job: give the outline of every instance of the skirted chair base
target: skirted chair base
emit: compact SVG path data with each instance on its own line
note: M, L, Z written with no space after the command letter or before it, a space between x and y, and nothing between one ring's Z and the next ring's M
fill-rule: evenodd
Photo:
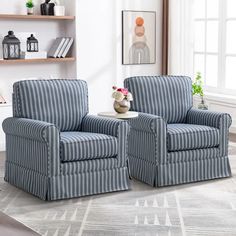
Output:
M130 186L129 185L129 181L127 167L120 168L95 171L73 174L64 175L49 177L40 174L36 172L17 165L12 163L6 162L5 180L11 184L21 189L38 197L43 200L54 200L72 198L103 193L117 191L128 190Z
M130 164L131 176L136 178L152 186L164 186L181 184L232 176L228 156L228 140L229 130L232 120L229 114L217 112L195 109L193 108L192 89L192 82L189 77L181 76L142 76L140 77L132 77L125 80L125 86L134 95L134 100L131 105L131 110L139 112L139 116L129 121L130 127L130 133L128 139L128 155Z
M172 163L163 164L158 166L148 161L133 157L129 155L130 172L131 176L148 184L154 187L158 187L174 185L182 184L213 179L229 177L231 176L231 171L228 157L224 157L198 160L182 162Z
M129 189L129 179L127 165L127 139L129 128L127 122L122 120L110 119L94 116L88 114L88 91L86 82L79 80L28 80L15 83L13 87L13 117L4 120L3 125L3 129L6 134L6 144L5 181L44 200L54 200L70 198Z

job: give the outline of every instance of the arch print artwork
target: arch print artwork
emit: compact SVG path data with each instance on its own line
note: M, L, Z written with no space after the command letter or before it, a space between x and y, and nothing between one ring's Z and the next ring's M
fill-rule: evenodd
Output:
M126 65L139 64L154 64L156 61L156 13L148 11L122 11L122 64Z

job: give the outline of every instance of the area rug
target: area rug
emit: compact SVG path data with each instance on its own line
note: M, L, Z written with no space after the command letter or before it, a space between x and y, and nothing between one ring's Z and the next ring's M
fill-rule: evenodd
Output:
M0 210L6 214L21 222L41 235L48 236L127 236L183 236L187 235L228 236L236 236L236 143L230 143L230 159L233 175L233 177L222 179L162 188L153 188L147 185L134 180L132 182L132 190L128 191L105 194L100 195L53 202L45 202L22 191L4 182L3 178L4 168L4 153L0 154Z
M0 213L0 236L15 236L13 235L22 236L39 236L39 234L35 232L21 223L1 212Z

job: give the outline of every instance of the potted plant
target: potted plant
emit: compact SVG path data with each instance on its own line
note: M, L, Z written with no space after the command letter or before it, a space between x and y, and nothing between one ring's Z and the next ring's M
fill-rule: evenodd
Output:
M125 113L129 111L130 107L130 101L134 101L133 100L132 94L127 90L129 89L123 88L118 88L115 86L113 86L112 89L113 89L112 98L116 99L115 100L113 105L114 109L117 113Z
M198 109L207 110L208 110L208 106L205 104L204 95L203 86L203 82L202 77L200 72L197 72L197 74L195 80L192 85L192 93L193 95L197 95L200 96L201 101L199 105L198 104Z
M26 4L27 10L27 14L29 15L33 15L34 11L34 5L33 0L27 0Z

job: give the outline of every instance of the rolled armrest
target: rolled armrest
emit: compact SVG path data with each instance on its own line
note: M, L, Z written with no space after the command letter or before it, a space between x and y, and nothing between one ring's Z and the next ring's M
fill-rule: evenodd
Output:
M83 118L81 128L83 132L87 132L100 133L109 135L117 137L118 135L118 131L119 125L123 124L121 123L126 123L125 121L121 120L108 118L90 115L88 115Z
M186 122L190 124L194 124L203 125L214 127L219 129L220 139L219 147L221 156L227 156L228 154L228 140L229 128L232 122L231 116L229 114L225 113L215 112L203 110L193 109L192 109L188 112Z
M59 130L52 124L45 122L41 121L22 118L7 118L3 123L3 129L6 134L6 145L7 157L6 159L7 163L13 163L24 168L35 171L49 177L59 175L60 173L60 156L59 152L60 148L59 145L60 139Z
M130 120L130 128L131 126L130 134L128 140L128 155L135 158L141 159L153 164L157 165L161 164L166 163L167 159L167 153L166 134L167 126L165 121L162 117L144 113L139 113L138 117Z
M24 137L27 138L36 140L44 142L47 142L47 132L50 128L55 127L53 128L57 129L54 124L51 124L46 122L35 120L23 118L6 118L2 124L4 132L7 134ZM59 130L58 133L59 135Z
M190 124L194 124L203 125L214 127L219 129L223 124L228 130L232 122L231 116L229 114L225 113L216 112L205 110L194 109L190 109L187 115L187 118L186 123Z
M118 143L118 155L117 155L119 166L122 167L126 166L127 156L127 138L129 130L129 126L127 122L122 120L114 119L107 118L89 115L88 115L83 118L81 127L83 132L87 132L100 133L109 135L117 137Z
M137 118L131 119L129 124L130 124L131 127L137 130L149 132L155 133L159 130L158 129L159 124L166 124L166 123L162 117L154 115L143 113L139 113L139 115Z

